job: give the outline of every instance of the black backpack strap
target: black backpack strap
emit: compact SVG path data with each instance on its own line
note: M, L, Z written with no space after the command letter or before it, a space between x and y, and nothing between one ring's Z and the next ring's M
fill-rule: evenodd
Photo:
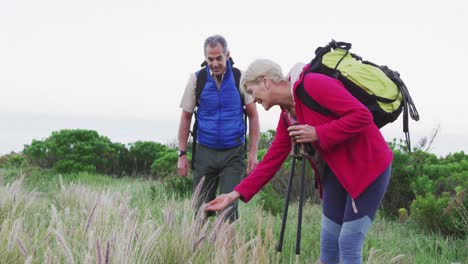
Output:
M196 98L195 104L197 108L199 105L199 100L202 92L206 83L207 79L207 69L208 68L204 67L197 73L197 79L195 91L195 100Z
M332 114L332 112L321 105L310 96L305 90L303 86L303 79L300 84L298 86L295 91L299 98L306 106L312 110L321 114L327 116Z
M234 67L232 67L232 69L234 76L236 88L238 89L241 101L241 104L244 108L244 95L241 90L240 85L241 71L238 69Z
M195 165L196 147L197 134L198 130L198 125L197 112L199 104L200 97L206 83L207 77L207 70L206 66L196 73L197 78L195 90L195 106L194 113L195 121L193 125L191 133L192 137L192 154L191 167L193 171Z
M240 70L234 67L232 67L233 73L234 73L235 83L236 86L239 90L239 92L241 88L240 86L240 82L241 74ZM241 92L240 95L241 93L241 98L243 98L243 94Z
M396 71L392 70L386 66L381 66L375 65L378 67L396 84L402 95L403 101L402 100L403 108L403 131L405 135L408 151L411 152L411 144L409 130L409 117L416 121L420 120L419 119L419 114L413 101L406 86L400 77L400 74Z
M244 148L245 156L247 156L247 114L244 102L244 94L241 90L242 88L240 87L241 71L238 69L234 67L232 67L233 75L234 73L235 84L238 90L240 97L241 102L241 106L243 110L244 114L244 123L245 129L244 133L245 137ZM231 65L234 63L231 57L230 59Z
M241 72L240 70L234 67L232 67L232 70L234 75L236 88L238 89L241 101L242 106L244 106L244 95L241 90L240 84Z
M192 153L191 168L193 171L195 162L196 149L196 145L198 125L198 121L196 116L196 112L194 112L195 116L195 121L191 132L192 138Z

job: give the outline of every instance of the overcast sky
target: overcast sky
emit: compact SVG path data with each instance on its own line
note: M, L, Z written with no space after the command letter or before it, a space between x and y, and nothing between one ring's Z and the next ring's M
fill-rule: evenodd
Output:
M55 0L0 0L0 112L5 116L10 113L54 114L130 120L173 121L173 133L157 137L166 141L174 138L180 113L179 102L190 73L196 71L203 59L203 41L208 35L221 34L227 38L236 65L243 70L255 58L270 58L281 64L285 73L297 62L309 62L317 46L324 45L332 39L348 41L353 44L352 51L377 64L385 64L400 72L416 104L422 120L409 123L415 140L428 135L440 124L439 141L436 150L455 151L468 149L468 117L466 74L468 35L468 6L466 1L399 1L276 1L272 0L206 1L83 0L79 1ZM260 110L261 130L276 128L278 108L268 112ZM397 121L382 130L387 139L402 135L401 122ZM9 125L4 117L0 133L4 133L2 144L6 144ZM36 130L32 127L27 134L34 138ZM10 151L0 146L0 153Z

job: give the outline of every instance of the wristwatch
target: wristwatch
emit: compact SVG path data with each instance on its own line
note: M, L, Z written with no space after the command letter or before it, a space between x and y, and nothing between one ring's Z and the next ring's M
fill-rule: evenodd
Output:
M177 152L178 156L179 157L180 157L187 154L187 151L178 150Z

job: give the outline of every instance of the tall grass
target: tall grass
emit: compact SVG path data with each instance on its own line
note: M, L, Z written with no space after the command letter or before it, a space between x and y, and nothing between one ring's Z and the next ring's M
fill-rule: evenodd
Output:
M46 195L25 191L23 184L24 178L22 177L0 188L1 202L0 258L3 263L20 263L24 262L35 263L245 263L256 260L251 263L270 263L269 256L263 248L269 241L253 235L246 235L237 231L240 221L231 224L223 221L223 217L211 220L204 219L200 216L195 217L191 201L165 200L153 205L149 203L145 205L150 208L164 204L161 208L162 214L153 214L151 210L140 210L130 205L130 194L108 190L95 191L83 185L74 183L64 184L61 180L57 193Z
M294 252L297 221L297 205L291 205L282 254L277 254L275 250L281 222L280 216L274 217L262 210L254 199L249 205L240 205L240 219L232 223L223 221L224 217L206 219L203 214L195 215L195 200L181 200L155 182L128 179L120 180L93 175L85 175L86 183L74 181L80 178L74 175L55 176L41 186L48 191L36 191L30 174L6 178L0 186L0 263L285 263L314 263L318 260L321 216L320 207L308 204L304 208L301 251L298 262ZM446 239L434 234L422 234L412 229L410 225L392 222L378 216L364 244L364 263L468 263L467 239L458 240ZM92 184L94 182L110 184ZM43 175L42 180L49 176Z

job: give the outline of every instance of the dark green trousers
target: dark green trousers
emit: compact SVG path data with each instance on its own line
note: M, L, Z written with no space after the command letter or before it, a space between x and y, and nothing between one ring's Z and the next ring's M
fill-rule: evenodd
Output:
M195 190L203 177L205 177L198 203L197 209L203 204L214 199L217 195L217 191L219 187L219 194L223 194L231 192L235 186L239 184L245 173L246 166L245 161L245 150L243 144L233 148L219 150L210 148L197 144L196 156L194 166L192 173ZM229 210L228 217L231 222L238 218L238 201L236 200L231 206L226 208L225 210ZM206 216L213 216L214 212L209 212Z

